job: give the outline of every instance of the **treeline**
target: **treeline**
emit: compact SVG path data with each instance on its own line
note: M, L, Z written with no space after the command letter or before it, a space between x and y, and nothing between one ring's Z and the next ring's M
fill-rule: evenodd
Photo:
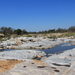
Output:
M0 29L0 33L2 33L6 35L16 34L19 35L26 34L27 32L24 28L23 30L21 29L14 29L10 27L1 27Z
M59 28L55 30L56 29L52 29L43 31L39 31L38 33L58 33L71 32L75 32L75 26L72 26L67 29Z
M14 29L10 27L1 27L0 29L0 33L2 33L6 35L16 34L19 35L28 34L32 34L45 33L57 33L70 32L75 32L75 26L72 26L67 29L60 28L56 29L51 29L43 31L35 32L28 32L24 29Z
M68 32L68 30L66 29L58 28L57 30L53 29L43 31L37 32L40 33L59 33Z

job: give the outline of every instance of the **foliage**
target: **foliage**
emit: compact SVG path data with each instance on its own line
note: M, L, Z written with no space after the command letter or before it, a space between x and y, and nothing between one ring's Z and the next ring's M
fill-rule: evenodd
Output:
M64 33L62 32L67 32L69 30L65 29L59 28L55 31L57 32Z
M27 32L24 28L23 30L20 31L22 31L21 34L27 34Z
M72 27L69 27L68 31L73 32L75 32L75 26L70 26Z
M18 29L13 31L18 35L20 35L22 31L21 29Z
M56 29L51 29L37 32L27 32L24 28L23 30L21 29L14 29L10 27L1 27L0 29L0 33L3 33L5 35L9 35L10 36L12 34L22 35L25 34L41 34L54 33L60 33L71 32L75 32L75 26L72 26L67 29L60 28ZM70 34L65 34L67 35L61 35L64 36L70 36ZM31 37L31 35L26 36L29 37ZM35 37L36 37L36 36L35 35Z
M8 34L12 34L14 30L13 28L9 27L1 27L0 30L2 33L7 35Z
M10 27L1 27L0 29L0 33L2 33L6 35L17 34L18 35L23 34L27 34L27 31L25 29L21 30L22 29L16 29L16 30Z
M7 39L0 37L0 41L6 41Z
M57 37L54 35L50 35L52 36L48 36L48 38L52 38L53 39Z

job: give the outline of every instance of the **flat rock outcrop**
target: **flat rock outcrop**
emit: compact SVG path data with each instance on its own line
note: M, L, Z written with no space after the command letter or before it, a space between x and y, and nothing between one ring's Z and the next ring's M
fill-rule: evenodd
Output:
M4 41L0 44L4 45L9 49L49 49L61 44L66 42L75 41L75 40L69 39L59 38L54 40L52 39L40 37L35 38L33 37L19 37L17 38L12 38L6 41Z
M45 52L41 51L33 50L13 50L11 51L6 51L0 52L0 60L9 59L15 59L19 60L32 59L40 57L38 56L42 57L46 55Z
M1 73L0 75L55 75L53 74L57 75L59 75L53 71L49 65L44 62L40 61L41 62L37 61L35 63L35 60L30 60L32 61L28 60L25 62L21 63L17 65L12 69L8 71L4 72L6 73ZM37 65L40 64L40 66Z
M12 69L3 73L0 73L0 75L74 75L75 73L75 47L74 49L65 51L65 52L55 55L53 55L47 58L40 60L34 60L30 59L38 55L44 56L46 54L44 53L39 51L31 50L33 51L29 50L25 51L26 52L19 50L21 51L17 50L19 51L10 51L4 52L6 53L5 58L3 54L4 54L2 51L0 55L1 60L9 59L12 58L10 59L25 60L25 62L23 62L17 65ZM19 55L16 55L17 52ZM24 57L28 56L27 57L27 58ZM9 56L10 58L8 58Z
M55 39L45 38L42 36L40 37L35 37L37 38L33 37L20 37L12 38L6 41L3 41L1 44L1 45L6 46L7 49L50 49L63 43L74 42L75 42L75 39L59 38ZM72 43L72 45L73 45L73 44Z
M43 59L46 63L50 65L53 69L58 68L60 72L60 74L58 75L74 75L75 71L74 73L75 69L75 66L74 68L75 64L75 47L74 49L65 51L65 52L55 55L53 55L45 59Z
M36 50L22 50L4 51L0 52L0 60L22 60L26 62L24 62L19 64L14 67L12 67L14 68L10 70L3 73L0 73L0 75L75 75L75 48L73 49L64 51L64 52L59 54L53 55L47 58L46 56L46 58L42 56L45 56L46 55L45 52ZM59 39L54 40L46 38L36 38L30 37L32 38L24 37L20 37L18 38L13 39L15 38L13 38L8 40L1 43L2 46L7 46L5 47L12 49L10 48L15 49L46 49L54 47L60 44L70 42L74 42L75 40L75 39L57 38ZM41 60L33 60L36 58L40 58L38 57L43 57Z

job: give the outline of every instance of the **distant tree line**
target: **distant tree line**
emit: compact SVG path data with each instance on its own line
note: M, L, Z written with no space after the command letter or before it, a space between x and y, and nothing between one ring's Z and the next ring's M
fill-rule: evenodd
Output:
M38 33L58 33L71 32L75 32L75 26L72 26L67 29L59 28L55 30L56 29L52 29L43 31L39 31Z
M24 28L23 30L21 29L14 29L10 27L1 27L0 29L0 33L2 33L6 35L17 34L17 35L26 34L27 32Z
M28 32L24 29L14 29L10 27L1 27L0 29L0 33L2 33L6 35L16 34L19 35L28 34L32 34L45 33L57 33L70 32L75 32L75 26L72 26L67 29L60 28L56 29L51 29L42 31L36 32Z

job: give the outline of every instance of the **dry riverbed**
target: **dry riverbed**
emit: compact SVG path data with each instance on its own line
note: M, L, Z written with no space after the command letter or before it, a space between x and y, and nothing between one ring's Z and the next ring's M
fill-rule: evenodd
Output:
M74 75L75 73L75 48L73 49L71 49L57 55L53 55L47 58L39 60L27 59L26 58L25 61L23 61L17 60L20 58L16 58L15 60L12 60L12 57L11 60L5 60L5 59L0 61L0 75ZM26 56L24 56L21 57L20 55L21 58L19 59L23 60L22 58ZM24 52L28 52L26 51L21 51L25 54ZM34 52L33 55L34 55L36 51L32 51ZM26 55L29 56L31 56L29 52L29 55ZM11 56L13 55L11 51L10 52L12 55ZM18 52L14 51L16 52L14 53L20 53ZM1 57L4 58L4 57L5 56ZM5 53L7 53L6 51ZM8 58L7 56L6 58Z
M59 54L53 55L47 58L43 57L47 54L45 52L36 50L24 50L27 49L47 49L52 48L60 44L68 42L74 42L75 40L75 39L59 38L54 40L52 39L40 37L39 38L29 37L30 38L26 37L20 37L16 38L12 38L6 41L2 42L1 43L1 49L3 48L7 48L11 49L13 47L14 49L18 48L16 49L25 49L23 50L19 50L5 51L1 51L0 54L0 75L74 75L75 73L75 49L72 49ZM39 58L40 57L43 59L39 60L32 60L35 58ZM8 59L10 60L7 60Z

